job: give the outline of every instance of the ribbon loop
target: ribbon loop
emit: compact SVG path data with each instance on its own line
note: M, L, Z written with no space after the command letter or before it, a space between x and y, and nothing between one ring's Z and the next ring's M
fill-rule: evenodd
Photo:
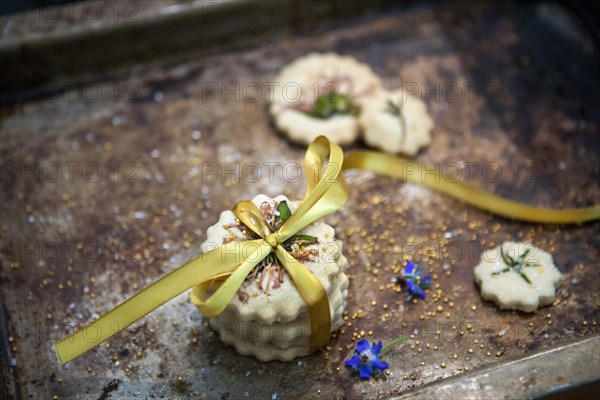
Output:
M213 294L205 301L206 291L206 286L201 287L202 292L195 291L192 297L192 301L206 317L215 317L223 311L231 301L253 268L265 258L272 250L272 248L266 241L259 239L260 240L240 242L236 243L240 246L240 256L244 258L234 271L228 276ZM216 279L211 279L210 284L214 283Z
M254 203L248 200L247 200L237 202L232 210L236 216L244 225L250 229L257 235L263 239L271 233L271 229Z

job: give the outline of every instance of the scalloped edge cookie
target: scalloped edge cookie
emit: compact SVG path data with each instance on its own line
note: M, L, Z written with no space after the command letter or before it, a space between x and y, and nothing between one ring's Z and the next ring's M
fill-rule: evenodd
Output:
M366 144L392 154L401 153L413 156L422 148L430 144L431 140L431 131L434 126L433 120L428 113L426 104L417 97L400 90L391 91L381 90L374 95L364 99L359 118L359 122L363 132L363 138ZM389 102L393 103L404 118L404 123L398 115L389 111Z
M295 287L289 276L286 272L283 281L278 288L270 290L268 294L250 285L251 294L243 301L239 296L235 296L223 312L217 316L209 319L211 327L218 332L222 341L235 347L238 352L245 355L253 355L261 361L279 360L288 361L300 356L309 355L310 329L307 306ZM342 242L335 239L335 229L319 220L302 229L299 233L317 237L318 243L305 248L317 250L319 260L302 262L311 271L320 282L327 293L332 317L332 333L341 326L345 300L348 293L348 278L344 272L348 266L348 260L341 254ZM207 239L201 246L204 252L212 250L227 241L246 240L240 230L233 239L231 230L224 227L236 223L236 218L232 211L226 210L221 213L219 221L207 230ZM280 195L273 199L261 194L251 200L259 209L263 202L274 200L278 202L285 200L292 212L297 208L298 202L289 201L285 196Z
M300 144L307 145L320 135L324 135L334 142L340 145L350 144L356 140L360 132L358 121L355 115L335 115L326 119L320 119L309 115L305 112L311 108L317 99L328 87L328 82L337 82L337 93L347 96L356 104L360 106L365 98L381 88L381 82L368 65L359 62L351 56L341 56L334 53L312 53L295 60L283 68L274 80L278 85L276 89L269 109L278 130L288 136L290 140Z
M508 267L500 255L500 246L486 251L482 254L480 263L474 268L475 280L480 287L482 298L495 302L501 309L518 310L529 313L553 302L556 294L556 289L559 285L562 275L554 264L551 254L536 247L529 243L521 242L504 242L501 246L505 253L514 258L522 254L529 248L530 253L523 259L527 262L538 264L539 266L524 268L522 271L532 283L530 284L513 269L506 272L501 272Z

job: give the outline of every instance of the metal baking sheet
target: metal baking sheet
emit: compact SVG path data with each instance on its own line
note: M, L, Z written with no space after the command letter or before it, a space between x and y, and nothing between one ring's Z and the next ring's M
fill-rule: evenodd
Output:
M413 4L386 7L316 29L281 32L262 42L165 61L153 61L75 82L58 78L58 92L1 108L0 155L2 164L1 251L3 394L20 398L282 398L481 397L507 398L536 396L599 378L598 329L600 314L597 222L574 226L545 226L515 222L480 212L418 186L366 172L347 172L353 196L342 210L327 218L336 228L350 262L350 291L346 323L323 350L290 363L261 363L222 344L183 294L97 349L61 368L50 345L197 254L199 246L221 211L260 193L300 198L304 188L303 179L289 178L305 151L276 133L267 112L268 86L282 66L309 52L334 52L353 56L372 67L389 88L404 88L423 98L435 123L432 145L416 159L499 195L538 206L557 208L585 206L600 202L598 156L599 92L597 43L572 13L554 3L536 2L525 6L461 3L448 6ZM553 305L531 314L503 311L481 299L471 273L482 251L506 240L527 240L550 252L564 277ZM386 355L390 373L365 382L343 367L358 336L386 342L404 334L410 339ZM435 281L426 300L408 304L391 281L406 257L427 265Z

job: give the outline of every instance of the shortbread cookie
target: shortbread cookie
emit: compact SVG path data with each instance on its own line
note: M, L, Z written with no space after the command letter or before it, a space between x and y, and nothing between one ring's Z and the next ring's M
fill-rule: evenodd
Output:
M284 68L275 79L276 84L270 110L278 129L293 141L307 146L317 137L321 135L327 136L331 141L341 145L349 144L355 141L359 134L357 115L365 98L381 88L381 81L372 71L368 65L362 64L351 56L340 56L333 53L319 54L312 53L296 60Z
M481 290L481 294L484 299L493 301L502 309L511 309L532 312L540 307L553 303L555 296L555 290L558 286L562 275L556 267L550 254L528 243L520 242L505 242L500 246L486 251L482 254L481 261L475 269L475 279Z
M278 360L285 361L309 354L311 329L308 308L285 269L276 262L265 261L258 264L249 275L237 294L223 312L210 320L210 326L219 333L222 341L235 347L238 352L245 355L252 355L262 361ZM341 254L342 242L335 239L335 232L333 228L322 221L316 221L296 234L300 239L296 245L292 244L291 254L305 265L321 283L328 297L332 324L332 333L341 326L345 300L347 296L348 279L344 272L348 265L348 260ZM231 211L223 211L218 222L207 230L207 241L202 244L202 251L207 252L228 242L248 240L247 231ZM297 208L297 202L290 202L284 195L272 199L264 195L259 195L252 200L261 211L269 225L277 218L279 203L285 201L292 213ZM193 290L192 301L196 302L195 295Z
M381 90L369 98L365 98L362 104L359 120L360 125L363 131L363 137L366 144L392 154L401 153L414 156L420 148L428 145L431 141L431 131L434 125L432 120L427 111L426 105L418 97L410 95L401 90L391 91Z

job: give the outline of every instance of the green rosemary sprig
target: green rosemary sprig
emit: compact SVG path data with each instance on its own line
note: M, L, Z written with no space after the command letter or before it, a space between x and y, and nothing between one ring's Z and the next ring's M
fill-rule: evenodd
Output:
M290 239L292 243L295 243L301 246L305 246L314 244L318 243L318 239L314 236L298 234L294 236Z
M500 271L492 273L492 275L498 275L510 271L512 268L523 279L529 284L532 284L531 280L527 277L523 271L524 268L531 267L539 267L539 263L525 262L525 258L528 256L531 251L531 248L526 249L516 260L509 254L505 253L502 247L500 247L500 254L503 261L507 266L507 267Z
M278 261L273 252L270 252L265 258L262 263L266 265L269 264L278 264Z
M354 115L358 114L359 107L353 103L349 97L335 92L331 92L318 98L314 104L310 115L317 118L326 119L336 114L347 114Z
M387 107L385 111L395 116L399 116L401 115L402 105L400 104L396 105L392 100L387 100Z
M292 214L287 203L288 202L284 200L279 203L277 207L277 212L278 210L279 215L276 215L275 219L280 221L284 224L289 218Z
M402 141L403 143L407 135L406 122L405 117L402 111L402 103L395 104L392 100L387 100L387 107L385 111L399 118L402 130Z

